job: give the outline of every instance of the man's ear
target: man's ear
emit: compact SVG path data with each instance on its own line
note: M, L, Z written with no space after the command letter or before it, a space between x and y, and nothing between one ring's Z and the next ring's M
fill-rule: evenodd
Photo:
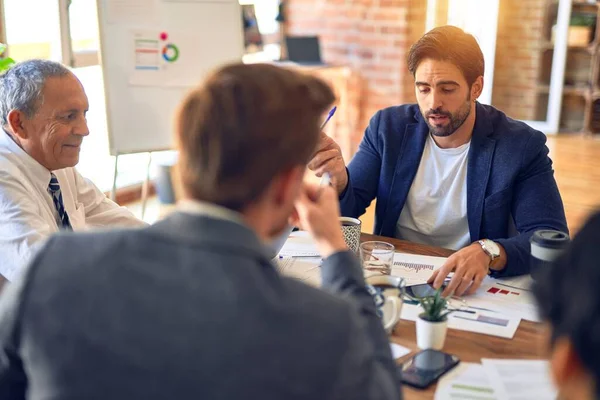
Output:
M484 76L479 76L472 85L471 88L471 99L472 101L476 101L482 93L484 84L483 77Z
M550 359L551 370L552 376L558 388L563 388L568 387L569 383L583 378L586 374L585 369L570 339L564 337L560 337L554 342Z
M277 205L283 204L291 200L295 200L296 195L304 176L304 167L300 166L295 166L280 173L273 181L273 186L272 188L274 196L274 200Z
M28 135L24 125L25 119L25 114L18 110L12 109L8 114L7 118L8 126L14 136L19 139L27 139Z

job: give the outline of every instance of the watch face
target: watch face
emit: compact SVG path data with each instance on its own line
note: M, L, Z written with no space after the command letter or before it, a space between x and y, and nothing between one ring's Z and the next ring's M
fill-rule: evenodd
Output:
M496 257L500 255L500 251L499 247L496 243L491 240L485 240L485 245L488 250Z

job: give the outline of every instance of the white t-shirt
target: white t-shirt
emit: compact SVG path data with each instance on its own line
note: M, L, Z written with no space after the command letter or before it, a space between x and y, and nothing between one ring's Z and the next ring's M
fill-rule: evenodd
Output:
M457 250L471 243L467 217L467 185L466 180L470 142L456 148L443 149L437 146L432 136L429 134L416 175L397 223L396 232L396 237L414 242Z

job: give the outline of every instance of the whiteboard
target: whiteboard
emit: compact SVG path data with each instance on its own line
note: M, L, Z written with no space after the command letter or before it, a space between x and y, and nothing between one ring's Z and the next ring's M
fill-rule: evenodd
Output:
M98 10L100 33L100 52L103 74L110 151L112 155L173 149L172 121L174 112L186 93L203 79L209 71L222 64L230 62L241 62L244 49L241 13L238 0L98 0Z

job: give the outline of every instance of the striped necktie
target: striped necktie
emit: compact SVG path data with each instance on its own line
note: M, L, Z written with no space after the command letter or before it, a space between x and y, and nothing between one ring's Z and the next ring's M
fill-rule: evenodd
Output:
M55 175L51 172L51 179L48 187L48 191L52 198L56 209L58 213L58 219L57 221L60 228L67 230L73 230L67 213L65 209L59 183Z

